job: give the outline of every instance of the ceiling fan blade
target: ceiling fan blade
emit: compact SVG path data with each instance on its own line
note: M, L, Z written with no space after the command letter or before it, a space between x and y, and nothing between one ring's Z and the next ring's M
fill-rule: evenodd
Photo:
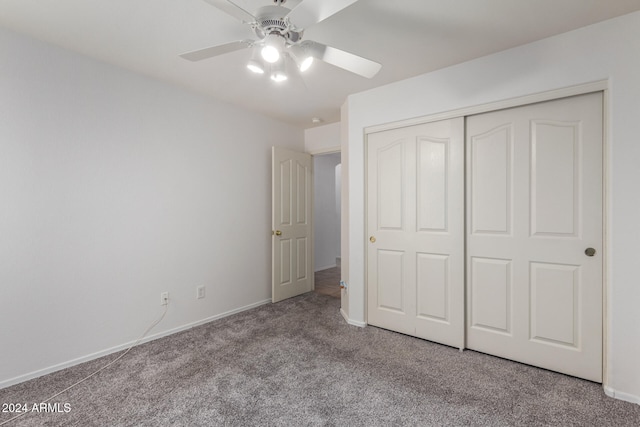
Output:
M359 0L304 0L296 6L287 16L292 24L299 29L304 29L329 17Z
M245 23L251 23L256 21L256 18L250 13L244 9L229 0L202 0L221 10Z
M381 68L381 64L362 57L336 48L312 41L305 41L300 44L307 49L310 55L317 59L330 64L367 78L371 78L375 76Z
M183 58L192 61L198 61L206 59L246 48L251 46L253 42L246 40L236 41L224 44L189 52L179 55Z

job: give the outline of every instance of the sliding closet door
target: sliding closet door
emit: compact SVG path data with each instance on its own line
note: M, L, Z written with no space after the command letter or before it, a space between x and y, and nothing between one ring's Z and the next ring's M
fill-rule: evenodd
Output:
M368 323L374 325L460 348L464 346L464 141L463 119L459 118L369 134L367 149L367 237Z
M602 181L602 95L597 93L467 117L467 251L467 347L484 352L599 382L602 382L602 294L603 290Z

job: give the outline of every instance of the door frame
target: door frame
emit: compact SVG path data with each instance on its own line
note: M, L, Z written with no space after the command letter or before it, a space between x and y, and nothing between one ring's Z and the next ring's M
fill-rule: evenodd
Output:
M311 260L311 284L310 288L312 293L315 289L315 252L314 248L315 242L315 192L314 188L315 184L315 170L312 166L311 179L311 187L310 191L311 203L311 210L310 214L311 224L311 238L310 242L311 246L310 250ZM311 162L313 167L314 156L337 153L342 153L342 146L333 146L317 150L303 151L303 153L311 155ZM347 207L343 205L341 207L341 211ZM342 228L341 230L341 240L342 238ZM272 230L274 229L272 223Z
M313 164L315 156L338 153L342 154L342 146L332 146L330 147L314 150L306 151L306 153L311 155L312 163ZM312 171L311 204L311 208L314 220L315 218L315 183L316 179L315 174L315 167ZM315 290L315 251L312 246L312 267L313 273L312 286L312 290ZM314 221L311 234L312 236L312 245L315 245L315 221ZM340 239L342 240L343 233L342 232L342 224L340 224ZM346 207L341 204L341 216L343 211ZM341 297L342 299L342 292Z
M368 138L369 134L410 126L495 111L596 92L603 92L603 112L602 123L603 133L602 166L603 192L602 196L603 206L603 216L602 281L603 285L602 294L602 385L606 394L610 396L609 377L609 337L610 311L608 307L610 298L609 262L610 208L609 194L610 178L610 150L609 137L610 127L609 80L601 80L592 82L503 100L414 118L365 127L363 131L364 151L363 149L364 212L366 212L367 200L367 174ZM364 279L363 288L364 325L367 325L368 313L367 305L368 289L367 264L365 259L363 275ZM367 242L363 239L362 246L363 254L367 254ZM365 213L363 236L368 228L367 217Z

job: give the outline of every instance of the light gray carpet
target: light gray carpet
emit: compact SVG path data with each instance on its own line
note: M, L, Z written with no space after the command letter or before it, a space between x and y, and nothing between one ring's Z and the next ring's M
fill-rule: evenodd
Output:
M597 426L640 426L640 406L605 397L600 385L470 351L466 352L372 327L360 328L347 325L339 314L339 300L310 293L276 304L264 306L146 344L134 349L115 365L53 401L71 404L71 413L31 413L11 424L22 426L137 426L292 425L380 426L401 425L439 426L454 425L493 426L529 425ZM0 402L38 402L86 375L118 355L113 355L5 389L0 391ZM9 418L8 414L0 414L0 422Z

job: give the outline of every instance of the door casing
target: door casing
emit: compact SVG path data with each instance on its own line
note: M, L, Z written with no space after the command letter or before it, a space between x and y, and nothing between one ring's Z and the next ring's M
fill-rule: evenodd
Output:
M310 291L315 290L315 276L314 247L315 236L314 229L315 208L314 199L314 192L315 172L313 167L311 169L311 176L309 196L311 205L310 212L310 223L311 227L310 234L310 269L311 273L310 282ZM337 153L341 153L341 147L337 146L308 152L301 152L299 153L311 156L311 164L313 165L313 157L319 155ZM273 289L275 278L275 272L272 271L272 301L274 301L274 293ZM272 233L274 233L276 229L275 219L272 214ZM274 155L275 148L272 148L272 159ZM276 237L272 236L272 240Z

